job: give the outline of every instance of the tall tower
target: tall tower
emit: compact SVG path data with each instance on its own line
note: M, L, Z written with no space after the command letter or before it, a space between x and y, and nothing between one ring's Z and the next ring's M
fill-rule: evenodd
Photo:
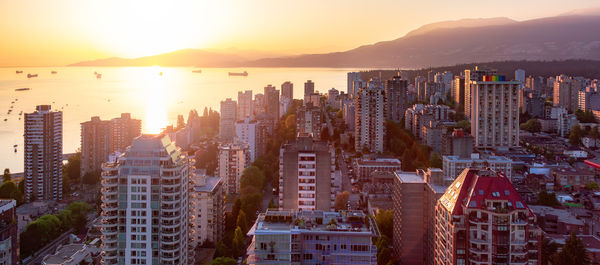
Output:
M283 99L285 98L291 101L293 98L293 83L289 82L291 81L285 81L281 86L281 98Z
M247 117L250 117L250 119L253 119L254 115L253 107L254 103L253 101L252 90L248 90L244 91L239 91L238 94L238 100L237 119L239 120L243 120Z
M395 76L391 79L386 81L385 91L386 101L386 114L388 118L396 122L400 122L401 121L407 107L407 95L408 81L403 79L399 76Z
M96 173L100 171L102 163L105 163L111 153L111 143L110 139L111 131L110 121L104 121L96 116L90 119L92 120L81 123L81 174L82 178L86 173Z
M485 75L480 78L470 81L470 86L472 94L472 102L471 131L475 141L475 147L482 148L500 148L505 149L519 146L519 88L521 83L518 81L505 81L504 76L490 75Z
M355 99L355 109L356 113L355 118L355 150L362 151L364 147L370 152L383 152L383 146L385 131L385 100L383 84L378 80L370 80L366 87L360 89L356 98Z
M62 200L62 157L63 125L62 112L58 111L51 111L51 105L38 105L35 112L25 114L24 143L24 165L25 201L42 200Z
M235 134L235 123L237 120L237 105L236 101L230 99L232 98L228 98L224 101L221 101L220 106L220 121L219 125L220 125L219 135L222 140L228 141L232 140Z
M218 169L217 167L218 176L222 178L225 183L224 187L227 193L240 193L240 179L244 170L250 166L251 154L248 145L241 143L230 143L221 145L218 148Z
M188 189L190 161L170 140L168 136L160 135L143 135L136 139L123 155L103 164L102 183L102 254L103 264L191 264L188 255L188 236L189 218Z
M123 151L132 144L133 140L141 134L141 120L137 119L132 119L130 113L122 113L120 118L115 118L111 120L111 152L119 151Z

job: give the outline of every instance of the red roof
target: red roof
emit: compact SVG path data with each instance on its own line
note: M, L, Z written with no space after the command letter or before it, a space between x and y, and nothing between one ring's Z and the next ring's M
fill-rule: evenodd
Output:
M487 209L486 201L490 200L509 201L513 210L528 209L526 204L514 188L510 180L501 173L493 171L487 170L465 169L449 187L444 195L440 198L440 202L450 211L452 215L463 215L463 208L480 209Z

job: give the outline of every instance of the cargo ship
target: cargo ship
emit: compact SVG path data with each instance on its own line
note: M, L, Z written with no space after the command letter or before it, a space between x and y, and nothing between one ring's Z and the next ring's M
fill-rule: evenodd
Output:
M27 78L37 77L39 75L37 74L27 74Z
M230 72L228 73L230 77L231 76L248 76L248 73L245 71L240 73L238 72Z

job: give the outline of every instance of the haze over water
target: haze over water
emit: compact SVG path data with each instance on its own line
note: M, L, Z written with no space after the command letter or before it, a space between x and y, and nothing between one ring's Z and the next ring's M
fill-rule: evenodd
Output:
M254 94L261 93L266 85L271 84L279 88L284 81L291 81L294 85L294 98L302 98L304 82L309 79L315 81L315 89L323 93L333 87L341 91L346 91L346 73L352 69L304 68L246 68L242 69L220 68L204 68L200 74L192 72L193 68L138 67L51 67L46 68L0 68L0 169L8 168L13 172L23 172L23 146L24 116L18 113L34 112L36 105L51 104L53 110L63 110L63 153L74 153L80 146L80 123L89 120L93 116L99 116L103 119L112 119L125 112L131 113L133 118L142 119L143 132L153 132L170 124L176 124L177 114L183 114L186 119L190 110L196 108L201 115L205 106L219 111L220 101L229 98L237 100L237 92L243 90L253 90ZM250 73L247 77L229 77L227 72L244 72ZM27 78L27 73L40 74L37 78ZM30 91L16 92L15 88L31 88ZM101 73L103 78L97 79L93 72ZM12 104L14 106L11 114L6 114ZM13 148L14 143L18 145L16 154ZM16 74L15 70L22 70L23 74ZM57 74L50 73L57 70Z

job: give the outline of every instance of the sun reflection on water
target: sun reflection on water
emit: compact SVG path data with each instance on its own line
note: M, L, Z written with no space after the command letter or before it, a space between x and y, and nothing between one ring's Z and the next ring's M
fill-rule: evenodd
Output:
M167 104L169 96L168 82L165 79L162 74L162 69L159 67L152 67L144 74L145 84L145 91L144 92L146 100L146 116L143 122L143 133L150 134L158 134L168 125L167 116Z

